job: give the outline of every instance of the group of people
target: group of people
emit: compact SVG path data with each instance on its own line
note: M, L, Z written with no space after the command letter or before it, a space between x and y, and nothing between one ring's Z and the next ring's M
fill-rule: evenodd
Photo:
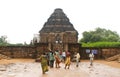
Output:
M69 69L71 61L71 57L69 56L71 56L69 51L65 52L66 51L61 52L57 50L55 51L50 50L49 52L43 52L43 53L40 57L41 65L43 74L48 71L48 65L51 69L52 68L54 67L54 63L56 68L60 68L60 63L63 62L65 63L65 68L64 66L65 70L67 67Z
M43 74L45 74L45 71L46 73L49 69L49 67L52 68L55 66L56 68L60 68L60 64L62 61L65 65L64 68L67 69L71 68L70 67L71 61L71 53L69 51L65 51L61 52L57 50L55 51L50 50L49 52L43 52L43 53L40 57L41 65ZM76 55L74 56L76 60L76 67L80 66L79 65L80 58L80 54L78 52L74 54ZM90 58L91 62L90 62L92 66L92 62L93 58ZM93 54L89 55L89 57L94 57L91 55Z

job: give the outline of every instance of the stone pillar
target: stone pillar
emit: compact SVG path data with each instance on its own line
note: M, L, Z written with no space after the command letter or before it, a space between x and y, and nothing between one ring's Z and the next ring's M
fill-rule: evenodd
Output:
M52 44L50 42L48 45L48 49L52 49Z
M70 50L68 48L68 44L64 44L64 50L66 51Z

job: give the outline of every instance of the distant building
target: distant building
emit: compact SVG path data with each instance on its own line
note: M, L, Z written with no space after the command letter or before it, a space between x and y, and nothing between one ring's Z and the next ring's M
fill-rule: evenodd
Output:
M78 33L71 22L70 23L69 19L63 11L62 9L58 8L54 10L54 11L45 23L42 28L39 32L39 34L40 38L39 43L48 43L48 48L54 50L68 50L68 44L76 44L78 41Z

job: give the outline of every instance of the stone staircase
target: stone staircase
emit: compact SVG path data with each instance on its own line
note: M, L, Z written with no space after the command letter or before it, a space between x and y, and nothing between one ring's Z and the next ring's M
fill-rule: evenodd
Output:
M5 55L1 54L0 55L0 59L11 59L11 58Z
M118 55L115 55L106 59L108 61L118 60L119 63L120 61L120 54L116 54Z

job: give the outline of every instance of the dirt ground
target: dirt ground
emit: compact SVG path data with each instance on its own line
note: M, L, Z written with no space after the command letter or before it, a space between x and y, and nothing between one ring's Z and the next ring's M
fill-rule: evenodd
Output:
M32 59L1 59L0 62L0 64L7 64L20 62L34 62L36 60Z
M117 61L112 61L100 60L94 60L94 62L99 62L97 63L105 64L109 66L115 67L116 68L120 68L120 63ZM89 60L82 60L82 62L89 62Z
M89 60L81 60L80 64L79 62L79 67L76 67L76 63L74 62L71 63L70 69L64 69L64 63L62 63L60 64L61 68L49 68L49 71L45 74L43 75L42 73L41 66L39 62L35 62L35 60L33 59L12 59L8 60L4 59L1 59L0 62L0 77L57 77L55 76L60 77L120 77L120 63L119 63L116 61L110 61L110 62L103 60L96 60L93 62L93 66L90 66L90 64Z
M9 60L5 59L1 59L0 62L0 64L6 64L20 62L35 62L35 59L11 59ZM119 63L116 61L112 61L98 60L94 60L94 62L96 62L108 65L116 68L120 68L120 63ZM81 60L81 62L89 62L89 60Z

